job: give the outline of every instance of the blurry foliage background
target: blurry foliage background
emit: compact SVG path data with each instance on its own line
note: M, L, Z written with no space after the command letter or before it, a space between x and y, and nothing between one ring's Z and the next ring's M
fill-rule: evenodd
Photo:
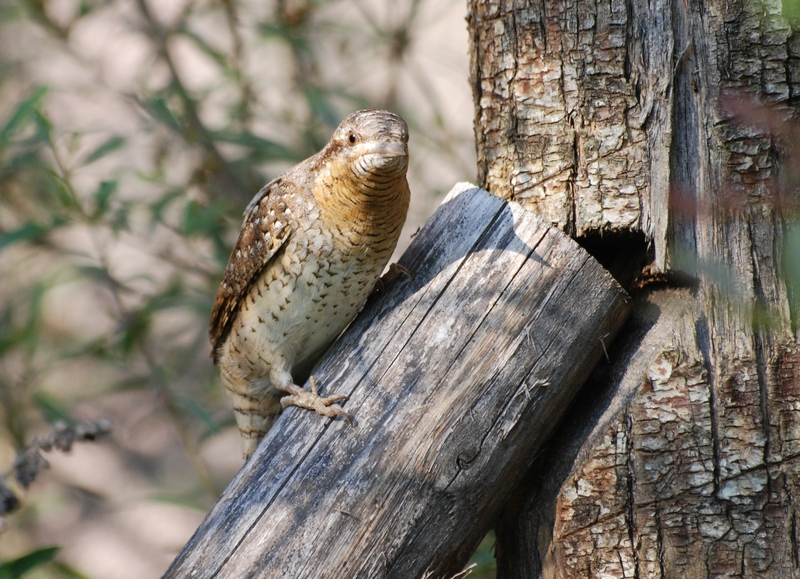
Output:
M460 0L252 0L0 0L0 395L2 399L1 462L10 465L17 450L58 420L110 418L114 426L111 438L97 444L80 444L69 455L47 454L53 468L37 481L0 536L0 563L27 555L32 577L158 577L241 464L238 435L208 352L207 323L213 298L239 227L244 206L263 184L320 148L343 116L361 107L389 108L402 114L410 125L412 207L402 246L455 182L473 178L472 100L468 83L465 8ZM492 567L487 544L479 558L482 567Z

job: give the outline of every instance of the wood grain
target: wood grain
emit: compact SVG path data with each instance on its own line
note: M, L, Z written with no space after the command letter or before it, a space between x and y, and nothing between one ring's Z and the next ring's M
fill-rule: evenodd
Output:
M164 577L445 577L459 571L477 545L629 312L630 300L613 279L578 245L531 213L475 187L457 185L399 262L416 274L414 280L398 278L383 297L373 299L314 372L322 389L351 394L345 408L357 420L354 428L292 407L287 410L222 496Z

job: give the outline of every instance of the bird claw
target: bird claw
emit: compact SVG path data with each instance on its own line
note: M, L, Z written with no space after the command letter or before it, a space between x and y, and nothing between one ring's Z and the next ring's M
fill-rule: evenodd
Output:
M414 277L410 270L403 266L395 262L395 263L390 264L386 272L380 277L375 286L375 290L378 294L382 294L386 293L387 288L401 273L407 276L411 280L413 281Z
M351 426L354 424L352 419L348 413L340 406L336 402L346 401L350 398L345 395L333 395L325 397L321 397L318 392L316 380L312 375L309 379L311 388L310 392L294 384L289 385L286 390L291 394L288 396L282 397L280 401L283 409L289 406L296 406L314 411L319 414L331 418L335 418L341 416L346 419Z

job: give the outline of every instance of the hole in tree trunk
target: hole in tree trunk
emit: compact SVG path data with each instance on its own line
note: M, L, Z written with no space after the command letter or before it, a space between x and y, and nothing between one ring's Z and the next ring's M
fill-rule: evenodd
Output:
M627 292L640 285L639 281L650 264L654 262L654 254L652 246L647 240L643 233L634 231L600 232L592 231L575 240L600 263L620 284Z

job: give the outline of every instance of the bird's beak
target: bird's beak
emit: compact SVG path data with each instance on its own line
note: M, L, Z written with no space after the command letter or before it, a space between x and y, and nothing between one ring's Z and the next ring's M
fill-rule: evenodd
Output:
M371 154L376 154L385 157L403 157L408 155L407 145L405 143L391 142L381 142L370 145L368 153Z

